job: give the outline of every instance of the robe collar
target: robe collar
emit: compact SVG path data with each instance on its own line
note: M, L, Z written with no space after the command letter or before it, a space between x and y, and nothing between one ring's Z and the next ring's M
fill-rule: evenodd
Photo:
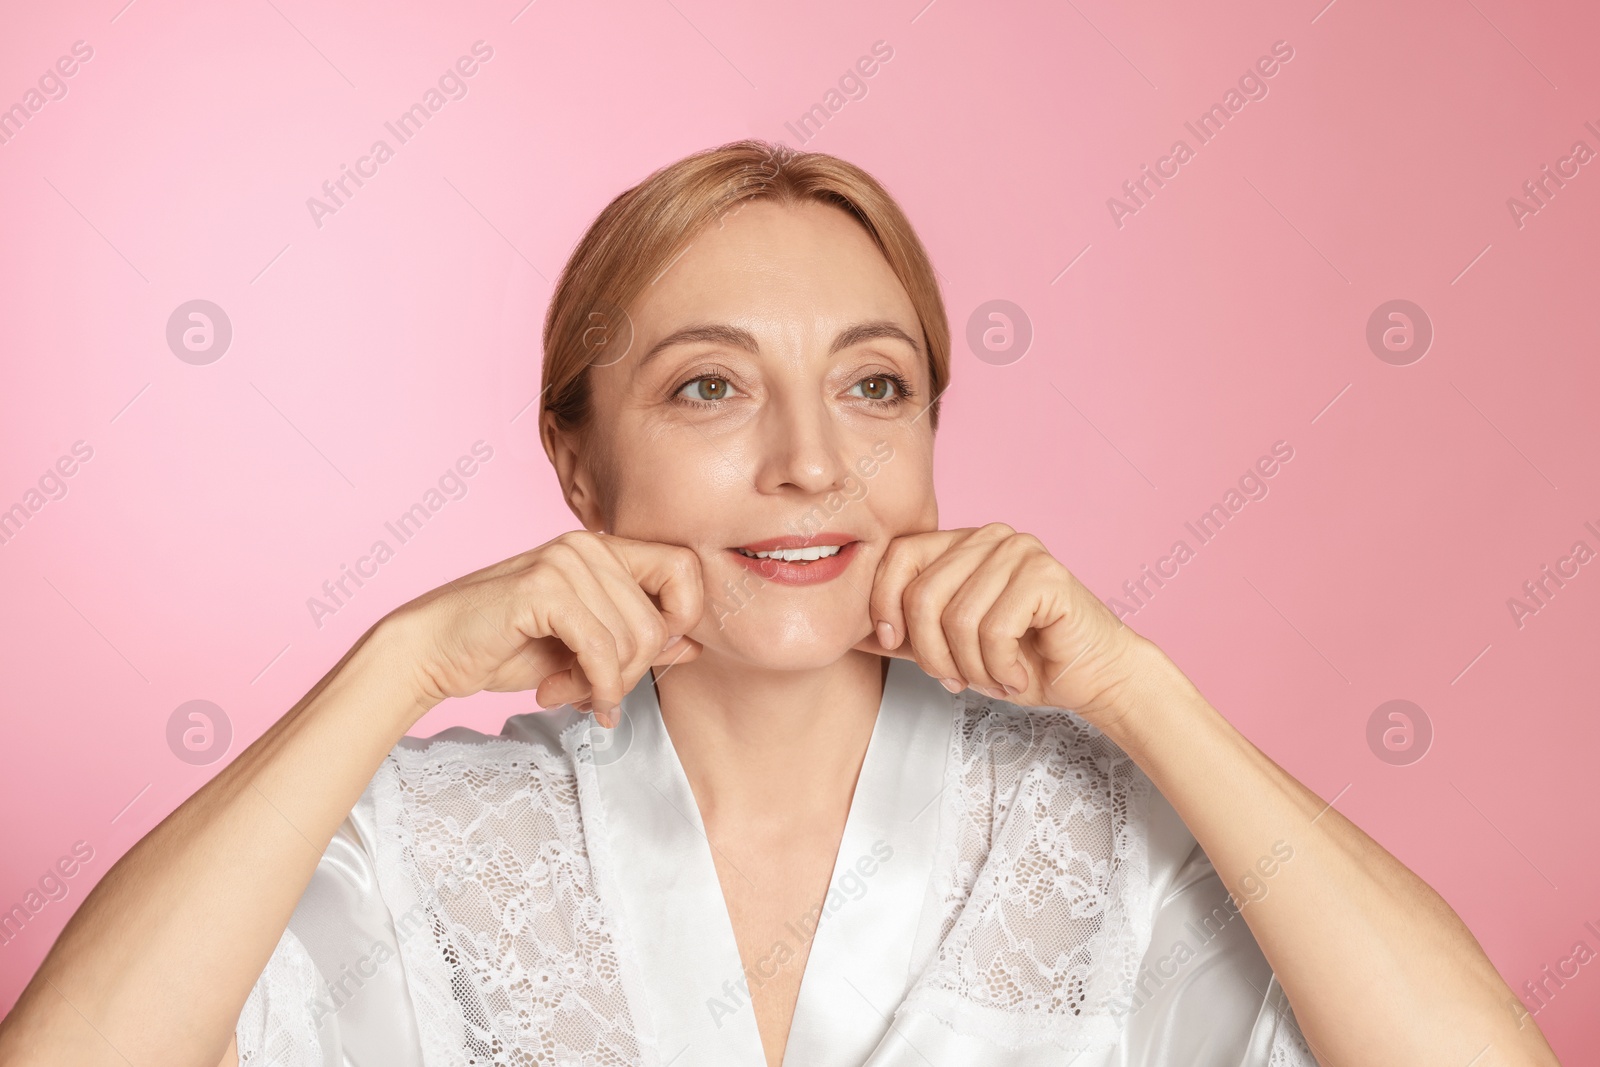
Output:
M861 1064L877 1048L922 964L940 917L932 876L954 719L954 698L910 660L890 659L877 716L852 800L820 918L797 917L791 925L792 949L812 938L784 1057L788 1064ZM592 769L595 841L602 894L618 905L625 949L637 966L660 1064L764 1067L765 1060L731 923L697 804L661 717L653 677L648 671L624 698L616 732L591 727L577 746L580 764Z

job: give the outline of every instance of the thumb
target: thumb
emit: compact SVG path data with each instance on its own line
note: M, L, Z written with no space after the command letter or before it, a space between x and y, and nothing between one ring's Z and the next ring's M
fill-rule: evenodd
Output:
M703 650L703 644L686 635L682 635L662 649L650 662L650 666L668 666L680 663L690 662L697 658Z
M885 648L878 639L876 633L872 633L853 645L852 649L882 656L900 659L915 660L914 655L907 640L902 640L901 644L892 649Z

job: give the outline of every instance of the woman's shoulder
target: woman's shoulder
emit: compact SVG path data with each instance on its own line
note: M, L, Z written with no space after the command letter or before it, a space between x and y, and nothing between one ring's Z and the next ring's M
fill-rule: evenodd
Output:
M580 733L588 728L593 718L568 704L551 710L516 715L506 719L499 733L492 735L464 726L451 726L426 737L403 736L392 750L385 766L404 779L441 778L482 783L504 778L529 783L570 780L575 773L575 754Z
M1033 781L1070 787L1076 793L1090 794L1148 793L1150 784L1136 764L1115 742L1072 710L1050 707L1020 705L967 690L957 695L956 755L968 772L983 770L998 788Z
M453 884L493 856L518 856L518 864L534 863L534 853L550 844L582 854L587 848L580 803L579 762L590 750L591 717L567 705L553 710L510 717L496 736L456 725L426 737L403 737L386 757L352 813L353 822L367 826L370 846L381 859L387 855L390 873L402 872L432 886L439 878Z
M981 825L987 836L1014 816L1010 837L1030 839L1035 850L1068 848L1116 864L1141 865L1155 902L1185 881L1181 873L1197 862L1207 862L1192 833L1173 806L1137 764L1111 738L1070 709L1019 705L968 691L958 695L956 752L968 832Z
M507 744L536 746L552 752L563 751L562 737L576 722L592 718L570 705L563 705L550 710L511 716L505 720L500 733L491 735L465 726L451 726L425 737L406 735L395 747L411 752L448 751L459 752L475 748L487 756Z

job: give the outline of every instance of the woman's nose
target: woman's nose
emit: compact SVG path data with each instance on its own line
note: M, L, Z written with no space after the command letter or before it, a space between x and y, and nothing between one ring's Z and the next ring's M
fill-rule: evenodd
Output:
M775 404L762 414L756 485L762 492L778 492L790 486L810 494L824 493L841 486L848 464L843 454L847 450L842 429L819 402L809 405Z

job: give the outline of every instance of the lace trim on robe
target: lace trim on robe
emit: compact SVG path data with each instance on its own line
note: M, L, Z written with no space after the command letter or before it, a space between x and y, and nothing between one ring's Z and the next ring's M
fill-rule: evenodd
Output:
M1070 711L1026 709L967 691L958 696L934 877L942 879L943 917L935 950L900 1010L926 1012L952 1028L1014 1049L1050 1042L1070 1051L1117 1044L1124 1025L1117 1006L1127 1004L1152 927L1147 859L1148 778L1119 747Z
M648 1063L636 1014L631 1008L615 915L602 905L587 847L575 763L570 754L519 741L497 739L482 743L436 742L423 749L396 748L373 781L380 831L377 866L383 891L397 915L420 905L428 917L428 932L400 941L418 1013L425 1059L430 1064L486 1063L532 1067L571 1062L632 1067Z
M318 1033L318 998L324 984L307 950L292 931L285 929L267 964L247 998L235 1029L239 1067L323 1067L324 1057Z

